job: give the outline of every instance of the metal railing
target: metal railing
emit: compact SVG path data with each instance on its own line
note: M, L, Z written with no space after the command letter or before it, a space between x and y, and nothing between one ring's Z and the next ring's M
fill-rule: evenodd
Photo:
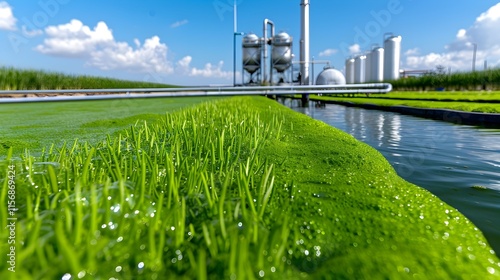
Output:
M272 86L228 87L230 86L208 87L168 88L145 88L123 89L94 89L50 90L6 90L0 91L0 103L31 102L70 101L95 100L112 99L135 98L183 97L212 96L260 95L286 95L309 94L356 94L379 93L389 93L392 89L392 85L388 83L374 83L372 84L325 85L294 85ZM29 95L31 94L41 95L46 94L57 96L19 97L1 98L6 95ZM85 94L76 96L65 94Z

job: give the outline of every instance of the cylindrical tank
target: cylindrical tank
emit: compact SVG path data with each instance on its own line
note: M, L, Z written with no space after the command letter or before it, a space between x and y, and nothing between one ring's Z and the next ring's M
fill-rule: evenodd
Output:
M243 63L243 67L248 73L252 74L257 71L260 67L261 61L261 45L259 37L253 33L249 33L243 37L242 48L243 46L242 55Z
M402 36L391 36L386 38L384 42L385 55L384 60L384 80L386 81L395 80L399 79L400 61L401 51L401 46Z
M365 81L365 68L366 56L364 55L357 55L355 59L355 69L354 82L357 83L364 83Z
M382 82L384 79L384 49L381 47L377 47L372 50L371 59L372 77L372 81L375 82Z
M280 34L275 35L272 41L272 50L271 54L272 66L279 72L283 72L290 67L292 60L292 37L284 32L278 33Z
M371 82L372 80L372 71L371 67L372 63L371 52L367 52L365 55L366 59L365 60L365 82Z
M348 84L352 84L354 83L355 71L355 60L354 58L350 58L346 60L345 67L345 71L346 75L345 76L347 85Z
M323 71L319 74L316 80L316 85L345 85L346 83L346 79L342 73L338 70L331 68L325 67Z

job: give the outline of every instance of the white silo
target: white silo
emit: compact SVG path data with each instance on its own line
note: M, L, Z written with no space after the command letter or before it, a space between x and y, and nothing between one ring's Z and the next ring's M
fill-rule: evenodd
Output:
M372 51L371 57L372 79L373 82L382 82L384 79L384 49L381 47L375 47Z
M355 59L355 69L354 82L357 83L364 83L365 81L365 75L366 69L365 71L366 63L366 56L364 55L358 55Z
M400 61L401 51L401 46L402 36L392 36L392 35L385 39L384 42L385 55L384 60L384 80L386 81L395 80L399 79Z
M355 78L355 60L354 58L350 58L346 60L345 65L345 73L346 83L349 84L353 84L355 81L354 76Z
M372 80L372 71L371 67L372 63L372 57L371 52L367 52L365 55L366 59L365 60L365 82L371 82Z

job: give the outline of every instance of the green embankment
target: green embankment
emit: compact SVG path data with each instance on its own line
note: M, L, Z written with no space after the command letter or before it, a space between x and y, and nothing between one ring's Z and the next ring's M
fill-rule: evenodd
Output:
M57 151L47 152L36 159L28 155L14 158L18 215L16 237L18 242L16 274L7 271L6 254L0 255L1 279L62 278L66 273L74 278L194 279L252 279L264 276L271 279L399 279L403 278L438 279L497 279L500 275L500 262L479 230L462 215L430 193L401 179L386 160L375 150L343 132L263 98L240 97L215 101L171 114L153 123L139 124L96 145L81 143ZM1 204L6 206L7 180L1 179ZM5 160L0 163L3 178L12 161ZM2 224L6 223L6 208L0 210ZM5 241L9 233L3 230L0 237ZM4 241L0 246L2 252L8 252Z
M170 85L148 82L131 81L91 76L83 76L69 75L61 73L37 70L9 68L5 67L0 67L0 90L33 90L56 89L105 89L114 88L154 88L175 87Z
M364 96L352 97L326 96L311 96L311 100L328 101L351 102L357 104L371 104L388 107L391 106L406 106L419 108L448 109L469 112L496 113L500 113L500 96L497 94L486 95L488 94L481 94L459 95L455 96L447 94L442 95L438 94L421 94L413 93L409 94L401 93L393 94L391 93L386 95L376 94L372 95L369 97Z

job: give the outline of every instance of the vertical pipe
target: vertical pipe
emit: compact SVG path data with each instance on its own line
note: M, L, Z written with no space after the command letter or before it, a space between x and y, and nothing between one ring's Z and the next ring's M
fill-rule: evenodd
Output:
M275 28L274 24L271 20L267 19L265 19L263 25L263 32L264 36L262 44L263 44L263 52L264 52L262 60L261 58L262 69L263 67L262 81L264 84L267 80L266 74L266 67L268 55L268 51L267 46L268 42L267 33L267 25L271 25L271 37L272 39L275 35ZM272 74L272 66L270 69Z
M236 42L237 22L237 13L236 0L234 0L233 7L233 12L234 16L233 21L234 26L233 27L233 87L236 86ZM243 76L243 71L242 74Z
M302 85L309 85L309 26L309 11L310 5L309 0L301 0L301 26L300 57L301 65Z

